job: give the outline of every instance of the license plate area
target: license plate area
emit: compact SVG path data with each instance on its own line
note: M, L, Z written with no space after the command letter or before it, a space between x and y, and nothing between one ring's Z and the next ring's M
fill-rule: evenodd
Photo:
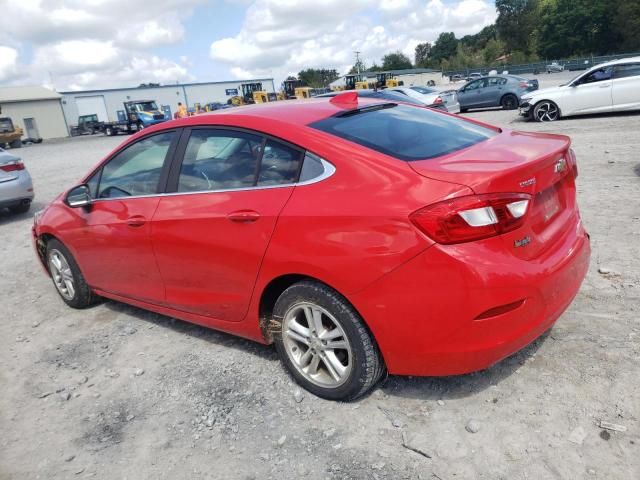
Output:
M540 233L556 217L564 207L564 202L560 190L562 181L557 183L536 194L534 201L533 218L532 227L535 233Z

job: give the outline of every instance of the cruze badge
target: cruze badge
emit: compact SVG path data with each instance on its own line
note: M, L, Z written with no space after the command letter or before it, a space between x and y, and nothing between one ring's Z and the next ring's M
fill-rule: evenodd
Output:
M529 236L525 236L525 237L519 240L515 240L514 243L514 247L518 248L519 247L523 247L527 245L531 242L531 240Z
M566 170L567 166L566 159L562 158L555 163L554 168L554 172L556 173L560 173Z
M536 181L535 177L526 180L519 183L520 187L527 187L535 184L536 182Z

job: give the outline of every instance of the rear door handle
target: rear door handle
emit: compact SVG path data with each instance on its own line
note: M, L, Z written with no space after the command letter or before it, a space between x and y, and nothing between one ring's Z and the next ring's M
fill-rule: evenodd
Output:
M606 88L610 87L610 84L603 84L598 88Z
M127 220L127 225L131 227L139 227L143 226L146 222L146 218L140 215L134 215L136 216L129 217Z
M227 218L231 221L240 223L244 223L255 222L260 218L260 214L258 212L251 210L244 210L240 211L233 212L227 215Z

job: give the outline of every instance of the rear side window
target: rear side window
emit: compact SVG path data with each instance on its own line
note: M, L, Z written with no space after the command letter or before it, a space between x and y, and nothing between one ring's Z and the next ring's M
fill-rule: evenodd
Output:
M302 151L272 140L267 140L264 149L257 186L271 186L276 185L291 184L296 182L300 168L300 163L302 159Z
M349 111L311 124L312 127L388 155L407 161L423 160L440 156L474 145L496 135L496 131L461 119L422 108L418 108L404 105L385 104L357 112Z
M614 74L614 78L622 78L636 76L640 76L640 63L630 63L628 64L621 64L615 66Z

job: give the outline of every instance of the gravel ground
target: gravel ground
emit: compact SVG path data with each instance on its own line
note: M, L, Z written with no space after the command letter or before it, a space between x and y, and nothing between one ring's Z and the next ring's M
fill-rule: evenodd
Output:
M389 377L368 397L349 404L326 402L297 389L280 365L273 349L110 301L81 312L66 308L38 264L30 244L31 215L0 214L3 314L0 331L0 479L69 478L189 479L483 479L640 479L640 265L640 206L638 191L640 184L640 115L615 115L564 120L553 124L525 123L513 112L491 111L471 113L475 118L521 130L565 133L572 137L579 162L579 199L585 223L592 236L593 257L590 272L574 303L547 335L517 354L484 372L458 377L436 378ZM20 151L35 180L36 210L73 182L123 139L98 136L46 142Z

